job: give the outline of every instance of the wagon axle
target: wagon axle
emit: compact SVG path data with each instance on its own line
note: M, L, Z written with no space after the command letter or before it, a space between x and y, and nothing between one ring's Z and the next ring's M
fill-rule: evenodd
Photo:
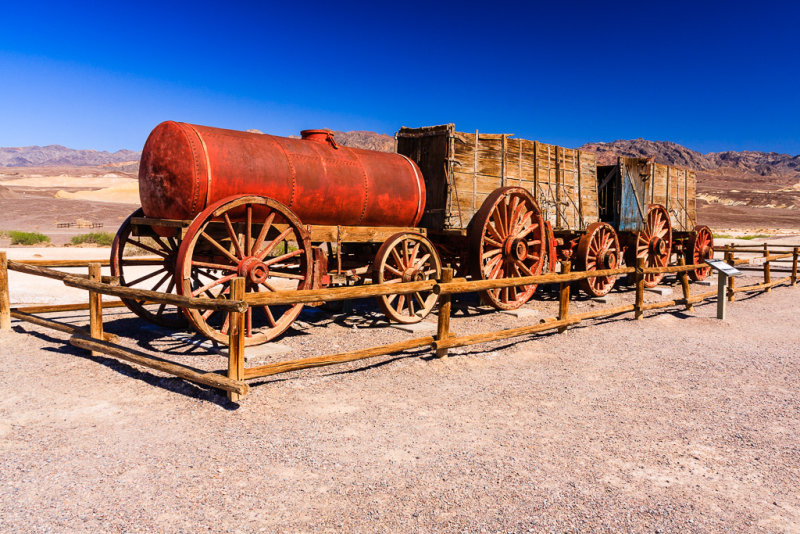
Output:
M252 283L256 285L266 282L270 275L269 269L267 265L257 257L251 256L242 260L238 265L237 272L239 276L249 280Z

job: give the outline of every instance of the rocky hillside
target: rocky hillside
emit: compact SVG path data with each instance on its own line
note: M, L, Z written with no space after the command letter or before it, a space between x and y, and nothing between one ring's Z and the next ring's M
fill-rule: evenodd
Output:
M111 153L105 151L72 149L59 145L49 145L47 146L8 147L0 147L0 166L11 167L52 166L97 166L112 163L128 162L139 159L140 152L128 150L121 150Z
M345 146L373 150L387 152L393 152L395 148L395 142L393 136L366 131L352 131L346 132L338 131L334 131L335 140Z
M706 171L729 169L766 176L781 176L800 174L800 156L794 156L772 152L743 151L739 152L729 151L703 154L670 141L650 141L641 139L619 140L607 143L588 143L579 148L598 154L598 161L602 164L612 164L617 156L638 157L653 157L660 163Z

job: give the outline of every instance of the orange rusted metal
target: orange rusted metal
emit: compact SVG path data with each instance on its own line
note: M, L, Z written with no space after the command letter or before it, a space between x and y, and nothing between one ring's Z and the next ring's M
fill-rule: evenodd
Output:
M325 130L304 130L300 139L229 130L169 121L160 124L151 133L143 150L139 174L140 198L145 216L166 219L191 219L209 205L221 199L238 194L255 194L275 199L290 208L304 224L374 226L417 226L425 205L425 187L422 175L416 164L402 155L344 147L335 142L332 132Z

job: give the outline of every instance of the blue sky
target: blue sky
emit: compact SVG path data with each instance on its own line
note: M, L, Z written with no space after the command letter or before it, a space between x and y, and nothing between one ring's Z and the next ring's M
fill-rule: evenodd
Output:
M33 2L4 5L0 15L0 146L61 144L75 148L140 149L153 126L167 119L238 129L256 128L277 135L296 134L300 129L321 127L394 133L400 126L419 126L454 122L459 130L513 133L519 137L576 147L586 142L634 138L675 141L701 152L750 149L800 154L800 5L788 2L475 2L204 2L139 2Z

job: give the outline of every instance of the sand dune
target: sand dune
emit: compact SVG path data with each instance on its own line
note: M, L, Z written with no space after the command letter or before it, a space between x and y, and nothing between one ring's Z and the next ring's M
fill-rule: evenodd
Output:
M96 190L86 190L71 192L60 190L55 195L56 198L60 198L78 200L85 200L101 202L109 202L133 204L139 204L139 198L138 181L126 180L126 183L121 184Z

